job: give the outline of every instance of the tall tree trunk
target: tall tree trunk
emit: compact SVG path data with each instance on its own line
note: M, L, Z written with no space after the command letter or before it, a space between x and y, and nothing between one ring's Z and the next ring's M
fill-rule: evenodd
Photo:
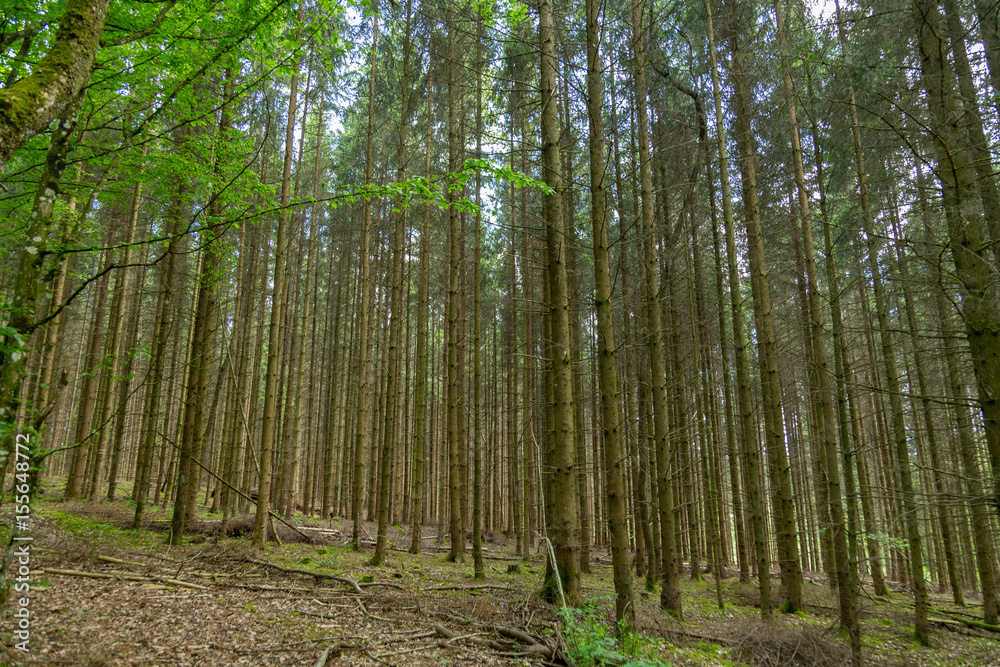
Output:
M607 481L608 529L610 536L617 621L630 628L635 622L629 555L629 541L626 508L625 471L627 460L623 445L619 412L616 348L614 332L607 207L605 181L602 70L599 25L600 6L598 0L586 0L587 72L587 102L589 125L589 142L592 234L594 255L595 307L597 322L597 351L600 374L601 420Z
M748 238L748 250L754 311L757 323L758 359L760 367L763 416L766 444L772 479L772 500L780 570L785 601L782 609L788 613L800 608L802 600L802 575L796 531L794 503L788 459L785 447L782 419L781 392L767 263L765 258L760 203L758 197L756 158L757 151L751 126L752 116L752 86L746 69L742 29L736 3L729 3L731 32L728 37L732 60L731 73L736 144L740 161L745 222Z
M299 63L297 59L293 69L290 84L280 202L281 207L277 229L270 320L268 334L268 347L261 429L260 466L258 481L258 492L252 542L256 546L263 547L266 542L266 527L271 503L272 471L272 459L275 441L276 421L279 417L278 374L283 352L281 328L284 322L285 306L286 257L288 252L288 225L291 177L291 164L294 154L294 130L297 101ZM300 4L298 21L302 20L304 5Z
M928 386L925 355L913 298L909 268L909 258L905 256L902 246L905 242L899 226L897 202L893 200L891 212L894 236L897 244L896 251L897 263L903 290L903 300L913 353L912 357L916 372L921 414L925 425L926 446L919 451L929 453L934 489L937 499L936 512L949 583L955 605L964 606L963 594L957 564L953 525L949 511L943 502L946 492L940 463L938 435ZM922 171L918 165L918 178L922 180Z
M395 215L392 251L390 295L390 327L388 348L385 420L381 456L381 480L378 497L378 527L375 551L369 564L379 567L384 561L387 548L391 491L391 475L393 452L397 435L397 414L399 406L398 372L399 350L402 338L403 284L404 284L403 267L405 250L406 207L401 207ZM407 129L409 124L410 76L411 42L409 36L412 23L412 0L407 0L403 52L402 70L399 83L402 100L398 133L396 182L404 180L407 155L406 150Z
M723 219L725 228L728 274L733 327L733 336L736 358L739 407L741 415L740 429L745 460L746 488L750 511L761 603L761 614L768 617L771 613L770 565L767 556L767 535L762 494L759 482L760 469L756 430L754 422L750 383L747 342L742 311L742 296L740 290L728 158L719 72L715 49L715 39L712 21L711 0L705 0L708 19L709 51L712 68L713 92L715 105L716 127L723 201Z
M447 382L448 491L449 505L450 549L447 559L452 562L464 559L465 541L461 509L461 484L462 470L460 456L461 438L459 406L464 394L464 387L460 380L459 330L461 254L460 219L459 212L453 204L458 194L449 187L447 194L449 223L448 230L449 256L447 318ZM447 66L449 169L453 173L459 170L458 86L455 70L455 44L454 27L449 19L448 26L448 62Z
M360 249L360 301L357 311L357 327L356 331L360 344L357 348L356 377L358 381L354 428L354 466L351 508L352 532L352 547L360 551L362 510L364 506L365 470L365 453L369 443L369 427L367 418L371 400L371 366L372 328L370 320L370 306L372 287L370 252L372 225L370 201L366 198L362 204L362 235ZM369 73L367 124L365 149L364 186L369 187L372 183L374 163L374 111L379 22L377 3L372 5L372 37Z
M740 572L739 577L741 582L749 581L749 558L746 540L745 526L746 518L743 503L743 494L738 462L737 433L740 432L734 414L728 329L726 324L723 269L715 197L715 184L710 161L707 176L709 189L713 248L715 268L715 280L721 359L721 372L723 383L724 418L726 438L726 449L732 501L738 565Z
M427 443L428 361L429 282L430 276L430 232L431 208L428 204L424 209L420 237L420 269L418 281L417 313L416 372L415 383L413 441L413 496L411 502L411 540L410 553L419 554L421 546L421 526L423 517L425 464ZM426 124L425 178L431 179L431 148L433 137L433 120L431 104L434 86L433 71L434 65L433 51L429 57L426 93Z
M803 256L807 278L811 375L815 410L820 426L824 469L832 528L836 578L839 597L841 627L848 629L854 665L860 665L861 659L857 580L852 578L841 489L837 431L833 407L833 396L829 380L829 368L824 334L822 305L819 290L809 203L809 194L806 182L802 147L800 139L781 0L774 1L779 42L782 52L782 73L784 94L789 116L789 128L791 139L798 208L803 240Z
M867 176L856 105L852 86L847 93L862 211L863 228L867 241L869 269L872 279L888 391L892 415L892 427L895 461L902 493L906 528L910 551L910 567L915 599L916 635L923 645L929 644L929 628L927 622L927 593L924 579L922 546L918 525L910 469L906 431L894 345L888 319L887 304L884 297L874 229L874 219L869 200ZM838 29L844 55L848 57L846 36L838 5L837 14Z
M93 435L94 404L97 391L97 366L99 362L101 336L104 329L110 271L109 254L106 250L100 265L105 267L105 273L94 283L96 303L93 313L88 349L83 368L88 370L80 392L75 433L73 440L75 447L73 458L65 489L66 500L79 497L83 489L87 457L90 446L88 442ZM109 228L105 236L107 246L112 238L112 227Z
M950 317L948 297L943 289L937 289L934 298L935 314L939 322L947 373L945 383L952 403L959 456L965 478L966 492L971 499L985 498L980 482L982 475L967 403L968 399L958 361L958 351L954 342L957 336ZM995 542L985 504L974 500L970 505L972 532L979 583L983 595L984 621L994 625L998 625L998 601ZM926 216L928 205L925 189L921 187L918 191L922 211ZM934 277L937 284L943 284L941 266L934 264ZM928 235L933 239L928 226Z
M550 575L560 578L562 590L568 601L575 602L580 594L579 536L575 460L575 427L572 353L563 211L556 80L555 43L553 24L553 6L551 0L540 0L538 5L541 88L541 131L543 179L549 189L543 197L543 215L546 231L548 302L551 337L547 354L549 366L548 380L552 401L550 409L552 429L545 458L550 482L545 486L547 530L555 556L548 569L556 568L558 572L547 572L546 596L555 600L556 583Z
M53 132L32 205L31 217L26 236L27 241L17 254L18 267L11 294L4 296L9 305L3 315L6 331L0 340L3 351L0 356L0 469L5 475L11 456L15 454L23 426L17 419L22 407L33 407L30 418L32 428L40 430L48 413L47 406L21 406L28 393L23 384L28 371L28 360L36 351L28 348L34 331L42 322L36 320L36 306L66 259L50 247L61 240L53 237L57 231L56 203L71 146L70 140L76 127L76 116L82 99L75 95L73 101ZM9 590L5 580L13 551L14 537L20 534L20 529L14 529L11 534L0 580L0 610L4 610ZM29 467L38 467L42 461L36 458L40 438L29 438ZM106 295L106 278L98 281L97 288ZM72 495L67 483L67 498L80 493L78 484ZM0 166L5 163L7 155L0 157ZM27 496L34 494L33 482ZM100 326L100 320L94 319L95 328ZM0 118L5 109L0 106ZM6 101L0 96L0 105Z
M168 242L164 249L166 256L162 263L159 281L161 288L158 293L149 366L146 379L146 392L144 398L142 424L140 428L140 449L133 495L136 506L133 518L133 529L139 530L142 526L153 465L153 458L160 420L160 404L163 387L164 369L168 353L168 343L172 333L177 341L177 333L174 329L173 306L177 260L176 243ZM179 233L182 222L182 202L187 194L182 181L167 218L166 236L172 240ZM166 404L169 412L169 399ZM166 417L163 421L165 429Z
M663 340L661 310L659 304L660 281L655 251L655 229L647 98L645 39L642 23L642 0L633 0L631 10L636 113L638 120L638 134L640 169L642 230L644 239L642 255L645 267L645 302L648 331L647 345L650 361L653 410L653 425L657 463L658 508L661 526L661 608L679 619L683 618L679 586L679 577L674 538L674 509L670 463L672 456L669 443L668 406L666 391L666 373L663 355Z
M122 379L119 384L116 410L117 419L112 441L112 456L110 464L107 499L112 502L115 497L121 455L128 403L130 398L131 374L134 357L134 348L138 333L138 319L142 298L142 289L133 288L135 301L131 307L128 323L126 327L128 337L122 350L126 357L122 371ZM139 180L133 188L129 225L132 230L133 236L138 219L143 184ZM131 263L132 245L126 249L123 264L127 267ZM148 149L148 144L143 146L142 155L145 159ZM124 268L126 274L135 270L131 268ZM129 283L126 277L123 281L123 287ZM145 276L144 271L141 276Z
M476 205L475 220L475 233L473 265L474 271L473 284L474 294L473 317L473 400L472 404L474 425L472 442L474 461L472 534L474 570L474 579L485 579L485 567L482 551L483 505L482 453L483 445L481 417L483 408L481 395L482 381L480 352L481 348L481 311L482 307L481 282L482 225L481 214L481 175L477 170L475 201ZM476 159L482 159L482 81L484 64L482 58L482 46L484 38L484 18L480 15L477 21L476 107Z
M119 374L119 350L125 323L126 296L129 288L130 269L124 269L117 272L113 293L113 298L105 344L104 358L105 372L100 413L98 417L96 439L94 446L96 454L91 472L88 498L89 502L96 502L100 495L102 475L111 421L114 417L113 408L118 404L113 398ZM131 262L138 218L138 211L132 208L125 226L125 250L122 256L122 264L128 266Z

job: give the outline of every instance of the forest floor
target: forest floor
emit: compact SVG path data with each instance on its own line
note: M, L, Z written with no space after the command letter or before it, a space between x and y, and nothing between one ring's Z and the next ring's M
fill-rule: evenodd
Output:
M358 553L348 549L349 526L341 521L304 520L302 529L324 544L288 543L251 551L245 537L217 539L217 518L203 513L183 546L164 545L165 510L150 509L144 530L129 530L133 507L126 501L93 505L42 500L33 507L30 586L30 654L15 649L10 612L3 620L0 665L78 665L88 667L147 665L381 665L457 666L565 664L568 656L580 667L603 664L654 665L846 666L850 663L847 641L836 629L835 600L824 580L808 576L805 611L760 622L755 587L731 577L722 582L725 610L717 607L714 580L682 581L685 623L666 618L658 609L657 592L638 595L638 628L623 646L612 639L613 604L610 556L602 549L592 551L591 574L584 576L585 609L562 617L536 594L546 565L539 550L530 562L519 562L504 535L491 535L486 543L487 581L473 581L470 553L464 564L447 563L433 527L425 527L422 555L405 553L410 538L399 526L391 529L388 565L370 567L371 542ZM946 597L934 595L933 647L921 649L912 637L912 607L905 592L883 599L866 597L863 603L863 651L866 664L893 666L939 665L1000 667L1000 635L965 626L977 613L977 607L953 608ZM57 497L58 483L44 497ZM236 524L247 526L252 518L242 517ZM289 529L279 529L281 536L296 535Z

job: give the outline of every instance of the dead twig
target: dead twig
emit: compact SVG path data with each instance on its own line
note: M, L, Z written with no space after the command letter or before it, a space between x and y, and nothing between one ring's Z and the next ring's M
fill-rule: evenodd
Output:
M397 589L405 592L408 590L401 585L390 582L359 582L359 587L388 587Z
M378 616L370 613L365 606L361 600L356 598L356 602L357 602L360 609L365 615L367 617L372 619L379 620L392 623L394 620Z
M513 591L514 589L509 586L485 584L483 585L448 585L428 587L423 589L425 591L436 591L459 590L465 591L468 590L494 590Z
M251 562L263 566L272 568L289 573L301 574L338 581L347 585L354 589L354 591L360 594L363 592L358 583L352 579L342 576L322 572L307 570L296 568L290 568L273 563L252 559L247 559Z

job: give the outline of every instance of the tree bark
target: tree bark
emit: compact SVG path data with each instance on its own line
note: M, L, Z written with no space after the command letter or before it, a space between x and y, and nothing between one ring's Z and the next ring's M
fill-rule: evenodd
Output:
M803 155L797 119L794 88L792 82L781 0L774 1L779 42L782 52L782 68L783 89L789 117L789 132L791 138L798 207L803 243L803 255L807 280L811 374L815 412L819 422L823 454L822 459L830 513L841 626L849 631L853 664L861 665L861 652L858 601L858 582L852 578L841 489L841 474L837 449L838 441L823 324L823 313L819 289L809 205L809 194L806 182Z
M268 347L264 394L264 405L262 411L258 492L254 525L251 541L255 546L262 547L266 544L266 527L271 503L272 471L272 459L275 441L275 423L279 415L278 402L278 376L283 350L281 329L284 322L285 306L286 256L288 252L288 224L291 181L290 183L291 164L294 153L294 130L297 100L299 63L297 59L293 69L290 84L280 202L281 206L277 229L270 320L268 332ZM303 5L300 4L299 22L303 14Z
M601 418L607 486L608 517L617 621L630 628L635 622L629 555L629 541L626 508L625 471L627 460L623 445L619 412L616 348L613 320L612 285L611 279L604 152L602 67L599 25L600 6L598 0L586 0L587 72L587 104L589 124L589 138L592 234L594 255L595 305L597 324L597 352L600 375Z
M661 311L659 303L660 281L655 248L655 228L648 116L645 41L642 23L642 0L633 0L631 10L636 113L638 120L638 132L643 242L643 259L645 267L645 302L648 331L647 346L650 359L653 411L653 425L657 463L658 508L661 527L661 607L668 613L682 620L683 614L679 586L679 576L675 545L673 487L670 471L671 452L669 443L668 408L666 389L666 371L663 356L663 340Z
M378 527L375 551L369 564L379 566L384 562L387 548L391 491L391 475L393 452L397 435L397 413L399 405L398 373L399 353L402 337L403 286L404 282L403 267L405 249L406 207L401 206L396 213L392 245L390 312L390 328L387 355L386 409L381 456L381 480L378 497ZM407 131L409 120L411 42L409 37L412 21L412 0L407 0L403 52L403 59L399 90L402 100L398 133L396 181L401 182L405 176Z
M111 0L70 0L67 4L48 53L32 69L32 73L0 91L0 168L6 165L13 152L49 125L53 119L63 118L64 129L60 141L65 141L72 129L76 114L75 105L82 90L90 82L93 64L100 42Z
M770 564L767 557L767 539L763 500L759 482L760 478L760 469L756 430L754 423L747 352L747 341L742 310L742 296L740 291L728 157L719 71L716 56L711 4L710 0L706 0L706 10L708 18L709 52L711 62L717 138L723 201L723 219L725 228L728 275L736 361L738 396L740 413L740 431L745 459L746 489L750 512L762 615L767 616L771 614Z
M729 3L731 21L728 39L732 58L731 79L733 87L734 129L741 170L744 213L748 239L748 250L754 311L757 322L758 359L760 367L763 416L766 444L772 479L772 500L780 570L785 601L782 611L793 612L802 606L802 575L796 531L794 503L788 459L784 441L780 382L768 271L765 256L760 204L758 196L755 142L751 127L751 107L752 87L744 60L745 47L736 3Z
M550 482L545 485L547 530L555 555L555 561L548 564L544 594L551 600L555 599L557 586L552 577L559 577L567 601L575 602L580 594L579 535L575 461L575 424L572 368L572 355L563 211L557 98L553 6L551 0L539 0L539 39L540 50L542 174L549 191L543 195L543 215L546 231L548 306L551 337L548 347L548 383L552 401L549 411L552 431L547 439L546 464Z

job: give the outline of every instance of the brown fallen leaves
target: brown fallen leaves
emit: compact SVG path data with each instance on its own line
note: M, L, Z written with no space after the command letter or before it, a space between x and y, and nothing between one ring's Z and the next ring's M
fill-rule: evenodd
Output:
M248 560L245 546L238 542L179 547L128 548L105 542L95 550L46 521L36 524L37 563L41 569L33 573L30 655L15 651L8 640L0 659L2 665L77 665L115 667L137 665L316 665L368 665L536 665L551 659L558 649L538 631L514 627L530 618L552 620L543 604L518 598L511 590L497 591L510 600L456 595L453 589L464 587L465 571L455 571L452 583L443 586L451 592L422 590L422 586L391 583L355 588L350 577L320 576L300 568L273 566L271 554ZM441 620L441 614L469 621Z

